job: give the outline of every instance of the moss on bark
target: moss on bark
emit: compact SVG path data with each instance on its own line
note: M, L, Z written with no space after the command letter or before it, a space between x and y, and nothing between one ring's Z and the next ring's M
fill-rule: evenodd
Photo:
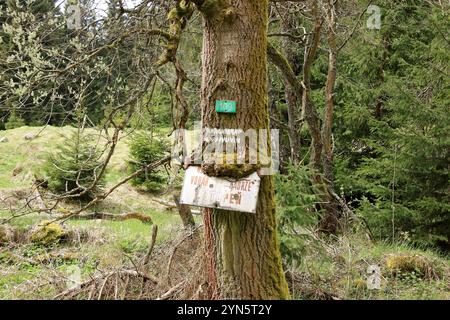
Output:
M200 9L203 13L205 23L203 57L203 76L201 98L203 124L206 128L256 130L269 128L267 81L267 34L268 0L249 0L233 1L231 6L223 7L224 1L205 1ZM208 270L213 297L247 299L288 299L290 295L283 271L276 231L274 192L273 177L263 176L261 181L256 214L233 212L216 209L204 209ZM260 166L250 165L225 164L221 161L211 165L204 165L203 170L212 175L225 175L233 177L241 177L257 170ZM238 102L238 109L235 115L215 113L215 100L234 100ZM216 2L221 4L219 8L204 7L207 2L211 5Z

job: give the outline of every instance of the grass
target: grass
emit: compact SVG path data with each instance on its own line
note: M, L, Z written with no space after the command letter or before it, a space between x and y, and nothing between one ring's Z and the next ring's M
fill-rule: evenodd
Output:
M450 261L448 256L444 256L432 250L421 250L404 243L397 243L373 242L358 234L349 234L318 244L314 238L312 244L306 248L305 253L299 266L290 270L296 274L296 278L304 281L294 280L292 287L294 297L298 299L347 299L392 300L409 300L413 299L426 300L433 300L437 299L450 300ZM369 290L367 286L368 266L379 266L381 273L381 290ZM429 275L414 267L407 267L412 261L419 261L428 269ZM402 270L392 269L387 261L392 260L403 262L397 265L407 266Z
M118 241L130 239L133 240L139 239L146 243L150 242L152 226L136 220L116 221L102 221L96 222L76 220L69 221L70 226L88 226L94 223L98 223L104 228L105 228L115 236ZM151 211L147 214L152 218L153 224L158 225L158 234L157 243L163 242L169 238L171 234L181 229L181 225L180 218L177 214L165 212Z
M321 299L333 297L340 299L450 299L450 259L430 250L413 248L404 243L373 243L357 233L329 241L313 238L305 246L305 252L299 265L294 267L287 266L288 271L298 275L290 280L294 299ZM98 220L70 220L65 223L69 229L88 230L92 239L76 244L61 244L45 247L29 243L0 247L0 299L39 299L50 298L65 288L56 288L53 280L55 276L69 276L73 267L79 268L83 279L87 279L99 270L107 270L121 267L131 259L135 259L145 254L151 237L152 225L135 220L118 221ZM6 136L10 142L0 144L0 193L14 189L29 188L32 182L34 173L38 174L45 154L54 150L56 145L76 129L69 127L59 128L49 127L37 138L31 141L24 140L25 134L40 132L41 127L24 127L0 132L0 137ZM155 196L135 189L128 183L119 188L106 200L94 207L90 211L113 213L138 212L148 215L158 227L157 246L176 236L182 228L178 214L169 211L153 200ZM434 270L436 277L425 277L418 272L389 270L386 259L393 256L400 260L404 257L420 257ZM111 186L128 174L124 164L128 156L127 137L119 142L107 174L107 185ZM41 221L52 217L44 214L31 214L12 220L11 225L24 232ZM368 265L378 265L382 273L382 290L368 290L366 283ZM0 218L8 217L11 213L0 204ZM73 210L78 205L65 203L62 209Z
M51 298L55 293L55 288L50 284L45 282L45 276L49 276L53 272L65 273L72 266L79 266L84 278L88 278L98 268L109 268L120 267L124 262L126 255L142 254L148 246L151 236L152 225L143 223L137 220L116 221L100 220L70 220L65 223L69 229L84 229L91 230L94 237L102 238L96 243L82 243L75 247L63 244L52 247L41 247L31 244L16 245L11 248L0 247L0 299ZM55 150L55 146L77 129L70 127L57 128L49 126L37 138L30 141L24 139L25 135L38 133L43 127L24 127L0 132L0 137L7 136L8 142L0 144L0 193L18 189L25 189L31 186L35 174L39 175L41 166L46 155ZM130 184L125 184L102 203L90 209L90 211L105 212L119 214L127 212L138 212L151 216L153 224L158 225L157 245L169 239L182 229L181 220L176 212L166 211L164 207L153 201L153 195L134 189ZM119 141L107 171L106 180L107 187L114 185L128 174L125 162L128 157L128 136ZM50 215L33 213L10 221L11 225L23 233L43 220L51 219ZM75 249L78 258L68 261L64 259L36 265L37 264L27 262L27 258L32 259L57 254L61 251ZM10 211L0 204L0 218L10 217ZM70 210L76 208L78 204L64 203L61 209ZM37 291L26 289L29 283L39 283ZM15 258L4 258L10 255Z
M0 188L14 188L27 186L32 180L35 173L39 174L42 163L47 153L54 151L57 144L62 143L65 137L69 137L76 129L69 126L59 128L50 126L46 127L36 139L31 140L25 140L25 135L30 134L38 134L42 129L42 127L31 127L25 126L23 127L4 131L0 131L0 137L8 137L8 142L4 143L0 143ZM107 178L107 182L112 183L127 175L124 169L124 162L128 157L128 138L126 137L119 141L114 156L112 157ZM14 168L22 168L22 170L15 178L13 175ZM91 133L95 133L95 129L85 129Z
M96 273L97 269L104 270L119 268L127 262L128 256L133 257L144 255L150 242L152 225L135 220L118 221L98 220L71 220L66 223L68 228L76 230L89 230L94 240L81 243L77 245L69 244L61 244L49 247L30 244L18 245L11 248L0 248L0 299L51 299L56 293L54 284L44 281L55 273L61 276L70 276L70 267L75 266L81 270L82 279L88 279ZM159 245L173 237L182 229L179 216L173 213L150 210L146 213L151 216L154 224L158 224L158 236L156 244ZM32 215L13 220L12 225L24 230L44 219L41 215ZM25 259L39 260L39 257L55 255L68 250L73 252L74 257L68 260L64 258L43 262L39 264L29 263ZM15 258L11 262L1 255L7 256L12 254ZM29 285L36 286L40 290L30 292Z

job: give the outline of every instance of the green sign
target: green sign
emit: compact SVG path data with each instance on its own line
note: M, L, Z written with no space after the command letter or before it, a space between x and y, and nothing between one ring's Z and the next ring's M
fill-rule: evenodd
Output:
M216 106L216 112L221 113L236 113L237 108L237 104L236 101L222 100L217 100L216 103L215 108Z

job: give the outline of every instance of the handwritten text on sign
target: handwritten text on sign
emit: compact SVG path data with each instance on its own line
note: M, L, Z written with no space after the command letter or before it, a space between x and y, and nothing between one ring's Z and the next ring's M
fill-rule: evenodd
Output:
M260 183L260 178L256 172L245 178L238 180L227 179L225 178L210 177L204 174L199 167L192 166L187 169L184 180L180 202L184 204L202 207L217 208L227 210L244 212L255 213Z

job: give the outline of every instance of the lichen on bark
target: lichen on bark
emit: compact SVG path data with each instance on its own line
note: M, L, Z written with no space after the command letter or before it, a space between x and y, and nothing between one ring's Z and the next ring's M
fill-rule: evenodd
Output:
M170 10L168 14L167 19L169 23L169 31L166 37L167 42L164 51L159 58L156 64L157 68L169 62L174 62L176 58L176 54L180 43L181 35L194 11L193 5L189 2L183 0L176 3L174 8Z

